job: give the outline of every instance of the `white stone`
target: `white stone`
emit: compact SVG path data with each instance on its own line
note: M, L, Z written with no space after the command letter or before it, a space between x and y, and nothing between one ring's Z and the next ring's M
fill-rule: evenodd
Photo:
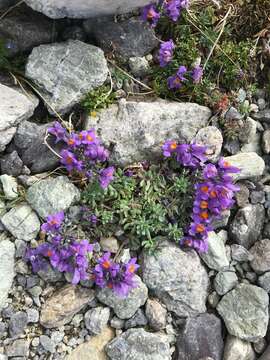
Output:
M229 266L229 261L226 254L226 250L225 245L221 237L214 232L213 231L208 233L208 251L205 253L201 253L200 256L209 268L219 271Z
M3 191L6 199L11 200L13 200L17 198L18 196L18 185L16 179L13 177L5 174L0 176L0 180L2 184Z
M1 240L0 238L0 295L0 311L2 310L4 306L7 299L8 294L11 287L14 276L14 263L15 247L13 243L7 239Z
M245 179L249 179L257 176L261 176L263 174L265 167L265 163L264 161L257 153L253 152L248 152L244 153L239 153L235 155L227 157L225 157L225 160L229 162L230 164L239 168L240 172L236 174L233 174L233 178L236 180Z

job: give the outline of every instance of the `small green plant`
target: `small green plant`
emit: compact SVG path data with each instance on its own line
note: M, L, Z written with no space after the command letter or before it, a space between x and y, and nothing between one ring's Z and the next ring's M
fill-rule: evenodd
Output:
M157 239L161 236L166 236L172 240L177 241L183 236L183 228L188 224L190 209L192 204L193 182L186 171L177 166L173 169L167 165L162 167L153 165L147 170L143 170L132 176L127 176L124 170L118 169L114 180L104 192L95 184L90 185L83 193L83 201L89 208L90 212L97 217L98 221L101 226L92 227L91 230L95 239L104 236L110 236L119 231L123 231L125 236L129 240L131 247L136 248L142 246L147 249L152 250L156 247Z
M88 93L84 99L82 100L81 104L86 111L90 114L107 107L113 103L114 103L115 99L115 93L111 90L109 86L105 85L102 86Z

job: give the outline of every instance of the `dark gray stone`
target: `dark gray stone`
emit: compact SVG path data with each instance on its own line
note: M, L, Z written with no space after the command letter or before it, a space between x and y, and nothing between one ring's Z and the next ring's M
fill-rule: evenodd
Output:
M158 41L156 37L153 29L149 27L146 23L138 19L132 18L120 23L110 22L104 22L95 27L90 26L93 32L89 35L93 35L97 43L105 52L109 52L114 51L115 55L127 60L131 57L140 57L149 53L158 45ZM88 30L87 21L86 21L84 26L86 31Z
M99 307L101 306L93 308L87 311L84 318L86 328L93 334L97 335L101 333L107 325L110 315L110 309L107 307Z
M147 318L146 318L144 313L142 309L138 309L138 311L134 314L132 318L128 319L125 323L125 329L133 328L136 327L140 326L142 327L146 325L147 325Z
M18 176L22 173L23 169L23 162L16 151L14 149L14 151L8 154L5 154L0 160L0 162L1 174L5 174L10 175L17 177Z
M86 34L82 27L81 27L77 25L72 25L74 26L66 27L65 28L62 34L62 39L65 41L72 39L73 40L79 40L84 42L86 39Z
M259 204L253 205L250 204L241 209L239 209L237 213L230 226L230 232L232 240L243 246L248 249L257 241L262 231L264 223L265 215L265 211L263 206Z
M14 357L18 356L27 358L29 350L29 343L27 340L21 339L17 339L19 340L15 340L14 342L7 346L6 351L7 356L10 357Z
M21 311L12 315L10 319L9 328L9 332L11 337L14 337L23 334L28 322L28 317L26 313Z
M255 243L255 245L250 249L250 253L253 255L253 259L250 264L253 269L256 273L261 274L265 272L270 271L270 241L269 239L265 239Z
M266 273L260 276L259 275L258 281L258 285L263 288L266 292L270 293L270 272L266 272Z
M23 52L32 50L32 48L41 44L50 43L57 34L56 34L54 22L43 15L38 13L36 13L29 8L23 7L22 9L18 9L1 19L0 24L0 38L4 40L8 52L11 56L15 55L19 52Z
M59 163L59 158L44 144L44 140L46 133L47 129L53 124L51 123L43 125L36 124L28 121L25 121L19 125L18 129L14 138L14 143L15 147L21 158L24 164L30 169L32 173L39 173L55 169ZM50 146L58 153L62 147L61 145L55 145L52 136L47 141Z
M222 325L221 320L212 314L202 314L195 318L188 318L183 328L181 328L179 336L177 340L177 347L175 360L197 360L206 357L210 357L216 360L222 360L224 346L222 336Z

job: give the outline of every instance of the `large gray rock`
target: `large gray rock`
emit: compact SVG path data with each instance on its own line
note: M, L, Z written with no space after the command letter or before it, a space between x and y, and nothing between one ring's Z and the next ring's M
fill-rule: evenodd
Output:
M36 214L28 204L19 204L14 207L1 218L1 221L6 229L17 239L28 241L35 239L40 229L40 222L38 217Z
M8 54L12 56L20 52L30 51L34 47L43 44L50 43L56 34L56 27L54 22L43 15L38 13L36 13L29 8L24 7L20 11L20 7L6 16L0 21L0 37L6 46Z
M143 280L151 292L165 304L168 310L173 312L181 317L186 317L196 315L205 312L206 308L205 304L208 293L209 280L205 269L201 263L199 257L195 251L184 252L179 247L172 243L164 242L156 253L152 255L143 253L141 270Z
M219 271L229 266L229 261L226 254L226 250L225 245L222 238L219 235L212 231L213 232L209 232L208 237L208 251L205 253L201 253L200 256L209 268Z
M41 12L50 17L55 19L67 17L72 18L86 18L107 15L118 13L124 13L143 6L148 4L150 2L147 0L139 0L135 2L131 0L115 0L113 1L107 0L41 0L26 0L25 2L35 10Z
M210 357L216 360L222 360L223 350L222 325L221 320L214 315L205 313L195 318L187 318L185 325L181 328L177 342L177 348L175 360L197 360L206 357Z
M216 291L219 295L223 295L230 291L231 290L237 285L238 281L238 279L236 273L233 271L219 271L214 280L214 287Z
M23 169L23 163L17 152L15 150L10 153L6 154L1 158L0 157L0 162L1 174L5 174L10 175L17 177L18 176L22 173ZM15 131L16 133L16 127L15 129L14 127Z
M102 333L102 332L107 325L110 315L110 309L107 307L104 308L100 306L89 310L86 312L84 317L85 323L86 328L93 334L98 334Z
M51 297L47 299L41 310L40 319L40 324L46 328L60 327L69 322L70 322L74 315L84 308L88 302L91 302L94 298L94 291L90 289L85 288L78 286L68 285L58 291L54 293Z
M259 204L253 205L250 204L238 210L230 226L230 233L232 240L233 240L247 249L249 249L258 239L262 231L264 223L265 215L265 211L263 206Z
M229 162L230 164L239 168L240 172L236 174L233 174L233 178L236 180L244 179L248 179L260 176L263 174L265 167L265 163L263 159L257 153L253 152L242 152L235 155L227 157L225 157L225 160Z
M4 306L7 299L8 294L10 290L14 276L14 265L15 247L13 243L7 239L3 239L2 241L0 238L0 260L1 258L0 265L0 311L2 310Z
M125 332L113 340L106 346L105 350L107 354L111 360L129 360L133 359L154 360L169 360L171 359L169 343L166 336L159 334L155 334L147 332L144 329L140 328L138 329L130 329Z
M49 178L42 180L38 182L33 185L27 190L26 199L33 209L43 218L51 214L66 210L75 202L79 201L80 197L80 193L78 189L71 183L67 177L63 176L59 176L55 178Z
M47 171L56 168L59 162L59 158L45 145L44 140L46 133L47 129L53 124L51 123L42 125L27 121L23 121L18 127L16 134L14 138L14 145L24 164L30 169L32 173L39 173ZM60 151L61 145L57 144L56 147L52 138L48 138L47 141L50 147L56 151L57 154Z
M87 33L95 38L97 45L107 53L113 51L117 57L127 60L132 57L137 57L149 54L154 48L158 46L158 39L156 38L154 30L143 21L135 18L132 18L122 22L107 21L100 23L95 23L90 19L84 22L84 27Z
M168 139L172 139L190 142L194 137L199 129L207 124L211 111L206 107L191 103L187 103L169 102L161 99L151 102L141 102L127 101L123 98L118 105L113 105L99 112L95 118L89 116L86 122L86 130L94 126L107 147L113 144L112 159L123 165L139 161L146 158L150 159L161 154L161 143Z
M112 308L117 316L121 319L128 319L132 317L140 307L144 305L147 299L148 293L147 287L145 285L141 280L139 276L135 275L135 279L137 286L129 292L128 296L122 298L117 295L113 290L108 288L100 289L97 293L97 297L99 301Z
M250 262L251 266L255 272L261 274L265 272L270 271L270 241L269 239L265 239L257 242L255 244L250 250L250 252L253 256L253 260Z
M12 139L16 131L16 126L21 122L30 118L33 114L37 103L31 98L14 89L1 84L0 85L0 147L0 151L4 151L5 147Z
M255 360L256 358L255 353L252 347L251 343L242 340L233 336L229 335L228 335L226 339L226 341L224 351L224 356L223 360Z
M217 310L223 319L227 329L230 334L243 340L255 342L264 337L266 333L269 319L268 316L268 312L269 298L267 293L263 289L253 285L241 284L239 286L225 295L217 306Z
M108 73L107 63L102 50L92 45L76 40L70 40L66 42L44 45L34 48L28 59L26 67L26 76L35 82L41 89L42 94L45 99L49 111L53 114L57 112L62 114L67 112L77 103L90 91L102 85L106 80Z

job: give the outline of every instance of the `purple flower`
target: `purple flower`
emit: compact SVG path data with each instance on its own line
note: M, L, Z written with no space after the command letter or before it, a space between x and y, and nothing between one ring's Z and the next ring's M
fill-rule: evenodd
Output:
M176 74L177 75L170 76L167 81L168 81L168 87L171 89L177 89L181 88L183 82L187 80L184 76L184 75L187 71L187 68L184 66L180 66Z
M62 150L60 154L61 156L61 161L60 161L66 168L68 172L72 172L73 170L82 171L83 166L82 161L77 160L76 156L71 151L67 150Z
M194 67L192 71L192 78L194 83L197 84L201 81L203 74L203 70L201 66L199 65L198 65Z
M171 153L175 153L177 150L178 145L177 145L176 141L171 140L167 140L162 147L164 157L165 155L165 157L169 157L173 154Z
M211 178L216 177L218 173L218 171L215 165L211 164L208 164L204 167L203 172L203 176L205 180L207 180Z
M175 47L174 42L171 40L162 43L160 47L159 54L159 58L160 66L163 67L170 63L173 57L173 51Z
M166 13L173 21L177 21L180 15L181 9L181 4L180 0L164 0L164 6Z
M47 216L46 221L41 227L42 231L46 233L50 233L49 232L53 233L58 231L61 227L62 223L64 219L64 212L62 211L57 213L56 214Z
M106 168L100 171L100 175L99 180L100 185L103 189L107 188L110 183L113 179L115 177L113 177L115 170L116 169L112 166L107 168Z
M40 248L28 248L25 255L25 260L30 262L33 270L35 273L41 270L45 270L48 266L48 263L42 254L42 250L41 252Z
M49 127L47 132L55 136L56 139L55 142L56 143L62 140L66 140L68 134L66 130L59 122L55 122L52 127Z
M89 145L95 144L97 145L99 144L99 140L97 138L95 134L95 130L93 129L91 129L86 131L87 130L81 131L78 135L78 136L82 144Z
M192 168L197 168L203 164L206 160L205 151L206 151L206 147L194 144L189 145L187 144L182 144L177 147L177 160L181 165Z
M102 146L101 145L93 144L86 149L84 153L91 161L98 162L96 161L105 162L108 158L109 154L107 150Z
M160 18L160 14L157 10L156 6L153 4L149 4L142 9L142 14L141 16L142 20L149 22L152 27L155 27L157 24Z
M72 134L68 136L69 137L65 139L66 143L67 143L68 147L73 149L79 146L80 144L81 146L81 141L77 134L73 133Z

